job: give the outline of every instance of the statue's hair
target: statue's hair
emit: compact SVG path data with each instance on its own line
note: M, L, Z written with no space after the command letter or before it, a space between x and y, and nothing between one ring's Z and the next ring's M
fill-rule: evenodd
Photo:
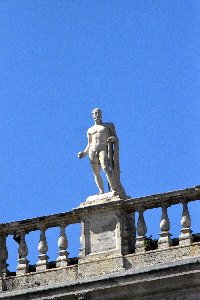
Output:
M102 115L102 112L100 108L96 108L91 112L94 113L96 111L100 111Z

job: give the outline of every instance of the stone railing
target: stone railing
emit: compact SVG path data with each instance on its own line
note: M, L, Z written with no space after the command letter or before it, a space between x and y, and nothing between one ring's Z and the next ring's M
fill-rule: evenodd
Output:
M50 228L56 227L60 227L60 236L58 240L58 245L60 249L58 253L59 255L56 262L56 267L66 266L70 264L68 256L68 252L66 250L68 247L68 242L65 231L66 226L70 224L80 223L80 219L78 215L75 215L73 211L57 214L14 222L2 224L0 224L0 258L1 264L0 269L1 277L9 276L8 265L7 266L8 253L6 245L6 239L8 235L13 235L14 240L18 243L18 264L16 272L17 275L29 273L29 267L27 258L28 252L28 248L26 242L26 235L33 231L40 230L40 238L38 246L38 250L40 253L38 256L39 260L36 264L36 271L40 271L45 270L49 268L49 263L48 261L49 257L45 254L48 250L48 246L45 234L46 230Z
M200 199L200 186L196 186L198 187L178 191L161 194L145 197L137 199L131 204L131 199L129 202L129 210L130 206L134 207L134 211L137 211L139 215L138 217L137 228L138 237L136 237L135 253L144 252L145 246L145 236L147 232L147 228L146 223L144 217L144 213L147 209L151 209L161 207L162 211L160 225L160 237L158 240L158 249L164 249L169 247L173 245L170 232L170 221L168 215L168 208L173 205L178 204L182 204L182 216L180 220L180 224L182 227L180 230L181 234L179 236L178 241L178 245L189 245L194 241L194 237L190 228L191 224L191 219L190 214L188 208L188 202L194 201Z
M82 223L81 241L83 246L80 255L80 264L92 257L92 260L100 258L103 254L107 257L110 255L127 255L133 253L139 254L145 251L145 235L147 231L144 216L144 211L155 208L162 207L162 213L160 227L161 233L159 233L160 237L158 240L158 249L162 250L172 246L172 241L170 232L170 222L167 211L169 206L182 203L183 208L182 217L180 221L181 226L179 240L179 245L183 246L192 244L194 237L190 228L191 224L191 220L187 204L191 201L200 200L200 186L196 187L172 192L132 199L122 200L117 198L110 201L97 203L85 203L69 212L52 215L8 223L0 224L0 277L9 277L8 264L7 266L8 253L6 245L6 239L8 235L13 235L18 244L18 264L16 272L17 275L24 275L31 271L27 260L28 248L26 242L26 234L32 231L40 230L40 239L38 249L40 253L38 256L39 260L36 264L36 271L44 271L49 269L49 257L47 256L48 246L45 235L47 229L55 227L60 227L60 236L58 240L58 245L60 249L55 267L66 267L70 265L67 249L68 243L65 231L65 227L71 224ZM95 234L97 235L98 241L102 239L99 245L101 245L100 256L98 257L98 249L90 245L87 251L87 240L91 243L95 242ZM139 215L137 225L137 230L138 236L136 236L133 223L134 212L138 212ZM98 221L103 216L104 220L98 227ZM89 237L87 237L87 227L89 234L93 231L94 225L94 233ZM96 214L92 221L90 217ZM104 237L106 241L104 246ZM114 248L118 249L114 252Z

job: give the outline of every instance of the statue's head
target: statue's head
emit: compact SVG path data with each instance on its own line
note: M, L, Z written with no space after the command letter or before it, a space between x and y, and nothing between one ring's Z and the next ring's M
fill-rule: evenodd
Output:
M92 112L92 114L94 121L98 120L102 120L102 112L99 108L95 108Z

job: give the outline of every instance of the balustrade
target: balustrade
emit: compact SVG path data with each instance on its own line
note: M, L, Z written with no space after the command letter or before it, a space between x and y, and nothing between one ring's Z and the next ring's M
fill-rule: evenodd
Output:
M70 259L68 257L69 253L65 250L68 248L68 242L65 231L65 223L61 223L60 228L60 236L58 242L58 246L60 249L59 253L58 251L59 256L56 261L57 261L56 266L59 267L68 266L70 263Z
M172 235L169 233L170 227L170 223L167 212L167 206L164 202L162 205L162 215L160 225L160 230L163 232L159 233L160 237L158 241L158 248L161 249L166 248L171 246L173 242L172 241L170 237Z
M38 256L39 260L36 264L36 271L44 271L50 268L49 258L47 254L48 250L48 242L46 238L46 230L55 227L60 227L60 234L58 237L58 245L59 251L57 252L58 256L56 260L56 267L66 267L70 265L69 253L67 252L68 242L65 230L67 225L84 222L84 218L80 219L85 208L81 207L73 210L74 211L49 216L4 224L0 224L0 276L5 277L9 275L7 260L8 254L6 243L6 237L9 235L14 235L14 239L18 242L18 264L16 272L17 275L27 274L29 271L29 262L27 258L28 252L28 247L26 243L26 235L32 231L40 230L40 237L38 247L39 254ZM160 226L160 230L158 242L158 249L162 250L167 248L173 246L173 240L171 239L170 228L170 219L168 215L168 207L177 204L182 204L183 206L182 218L176 220L178 225L179 221L183 229L180 229L179 244L181 246L193 244L194 237L190 228L191 224L191 219L188 208L188 202L200 199L200 187L195 188L158 195L144 197L135 199L119 200L117 205L120 206L129 213L138 212L137 231L138 235L136 238L135 251L138 255L145 251L145 236L147 232L147 227L144 216L145 211L151 209L162 207L162 212ZM128 237L127 237L123 231L123 253L128 255L126 247ZM112 209L112 201L106 204L108 206ZM127 232L126 227L121 227ZM91 211L93 209L91 205Z
M135 244L136 250L135 248L136 253L139 252L144 252L145 250L145 235L147 231L147 229L143 213L144 211L141 207L138 211L139 214L137 227L137 231L139 235L139 237L136 237L136 246Z
M21 275L29 273L29 260L27 259L28 253L28 247L26 241L26 234L30 233L34 231L40 230L40 235L38 247L39 254L38 257L38 261L36 264L36 271L42 271L50 268L49 258L47 254L48 250L48 242L46 238L46 230L51 228L58 227L60 228L60 236L58 236L58 246L60 250L58 252L58 257L56 261L56 267L62 267L70 265L70 260L68 257L69 253L65 250L68 248L68 242L65 230L67 220L68 224L73 224L80 223L80 219L79 215L75 215L72 211L70 212L62 213L48 216L35 218L21 221L2 224L0 224L0 277L4 277L9 276L8 266L7 262L8 256L8 252L6 244L6 237L12 234L14 239L18 244L18 258L17 260L18 264L16 270L16 275ZM30 270L34 270L33 266Z
M39 271L44 270L49 268L49 264L48 260L49 258L46 254L46 253L48 250L48 245L46 239L45 233L46 229L44 226L40 226L40 239L38 247L38 251L40 252L40 255L38 255L39 260L36 264L36 271Z
M26 274L28 271L28 262L29 262L26 258L26 257L28 254L28 248L25 239L25 232L26 231L22 230L19 232L19 236L18 253L18 261L17 274Z
M179 244L181 245L185 245L189 244L193 241L194 237L191 235L192 231L190 228L191 224L191 220L190 215L188 210L187 201L184 201L183 204L183 212L182 214L181 225L184 227L180 230L181 234L179 237Z

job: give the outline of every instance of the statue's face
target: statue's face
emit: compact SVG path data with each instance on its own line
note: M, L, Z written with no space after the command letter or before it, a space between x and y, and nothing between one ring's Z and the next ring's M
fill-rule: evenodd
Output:
M98 120L102 120L102 113L100 109L96 110L94 110L93 109L92 114L94 121Z

